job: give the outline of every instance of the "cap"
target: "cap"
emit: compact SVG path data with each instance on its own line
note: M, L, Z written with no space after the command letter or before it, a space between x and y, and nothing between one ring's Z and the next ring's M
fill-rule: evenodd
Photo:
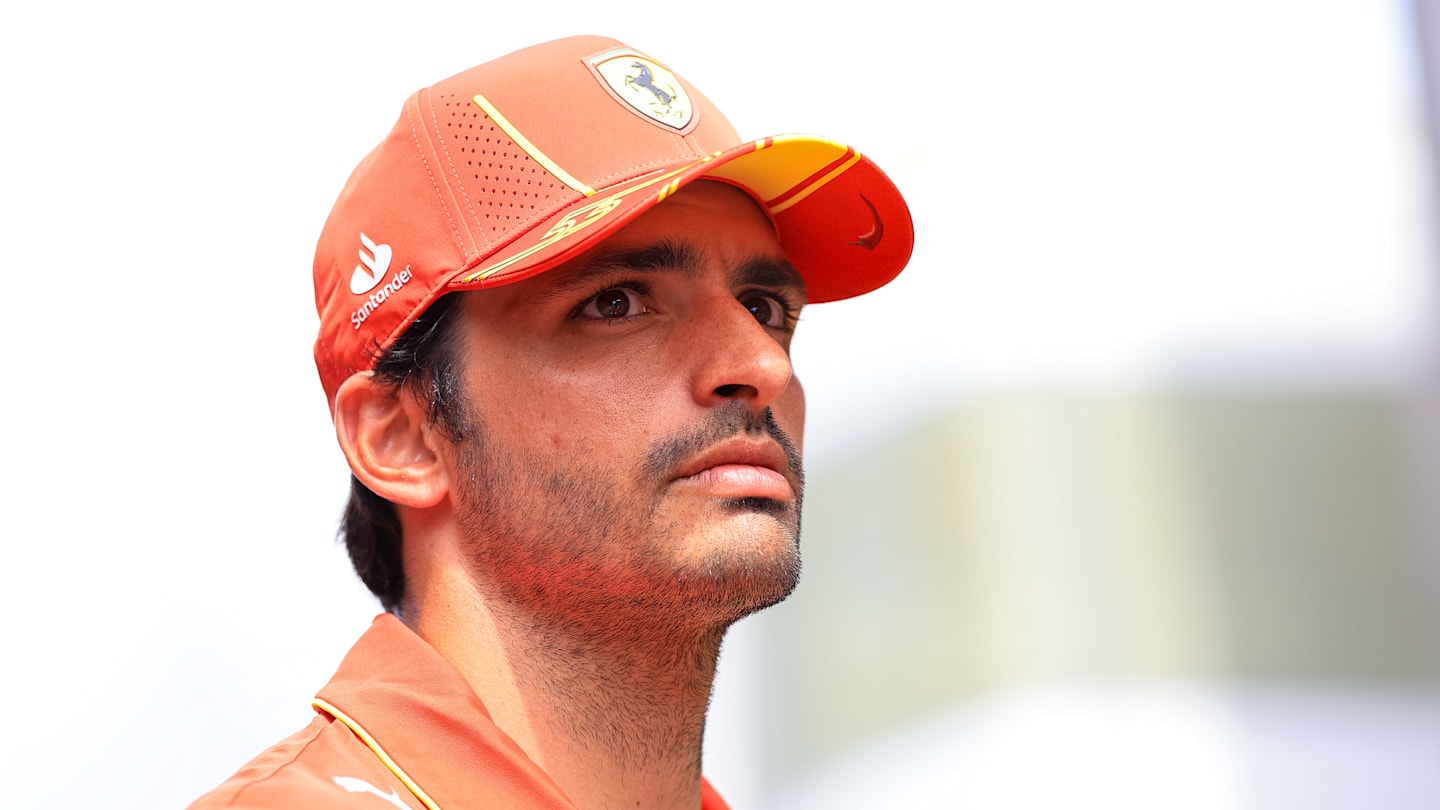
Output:
M331 408L339 385L350 375L373 368L377 356L438 298L450 292L492 287L536 275L597 243L692 181L706 177L736 185L750 194L770 216L785 252L805 281L810 302L838 300L873 290L894 278L908 261L914 238L909 210L896 187L869 159L844 144L809 135L782 135L744 142L712 102L663 64L612 39L582 35L528 47L458 74L411 95L391 133L355 168L328 217L319 240L313 269L320 326L314 357Z

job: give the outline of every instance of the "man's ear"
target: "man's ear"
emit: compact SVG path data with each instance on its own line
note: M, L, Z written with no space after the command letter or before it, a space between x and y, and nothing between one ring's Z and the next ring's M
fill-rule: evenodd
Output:
M418 508L426 508L440 503L448 493L448 475L437 442L442 440L427 422L424 405L408 393L376 382L369 372L353 374L341 385L336 396L335 425L339 442L354 475L367 487L380 496L397 504Z

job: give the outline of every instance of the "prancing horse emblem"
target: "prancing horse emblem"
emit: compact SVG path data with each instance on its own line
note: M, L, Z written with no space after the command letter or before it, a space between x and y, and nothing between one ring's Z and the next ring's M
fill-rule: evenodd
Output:
M648 66L642 62L636 61L631 64L631 68L638 68L640 72L638 76L626 76L626 85L634 85L648 90L654 94L659 103L668 111L674 97L673 93L667 92L654 84L654 77Z
M689 95L677 77L662 65L632 50L615 50L593 57L591 64L599 76L610 89L614 97L648 120L678 130L685 130L694 123L695 111Z

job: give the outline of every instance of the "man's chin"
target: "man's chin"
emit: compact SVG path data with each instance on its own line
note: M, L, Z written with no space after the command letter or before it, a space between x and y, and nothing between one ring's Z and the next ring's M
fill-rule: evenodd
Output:
M680 580L688 593L686 599L696 606L704 606L720 622L732 622L779 602L788 596L798 584L801 568L801 557L798 542L798 528L791 512L783 508L773 515L762 509L746 508L731 516L741 525L732 524L728 528L732 531L705 538L706 548L697 548L681 566Z

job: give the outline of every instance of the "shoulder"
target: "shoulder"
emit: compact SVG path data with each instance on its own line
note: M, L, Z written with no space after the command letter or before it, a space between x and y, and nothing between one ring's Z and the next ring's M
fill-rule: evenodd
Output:
M350 808L383 810L387 807L420 809L420 803L347 728L324 716L316 718L305 728L268 749L245 765L226 781L194 802L188 810L268 810L272 808Z

